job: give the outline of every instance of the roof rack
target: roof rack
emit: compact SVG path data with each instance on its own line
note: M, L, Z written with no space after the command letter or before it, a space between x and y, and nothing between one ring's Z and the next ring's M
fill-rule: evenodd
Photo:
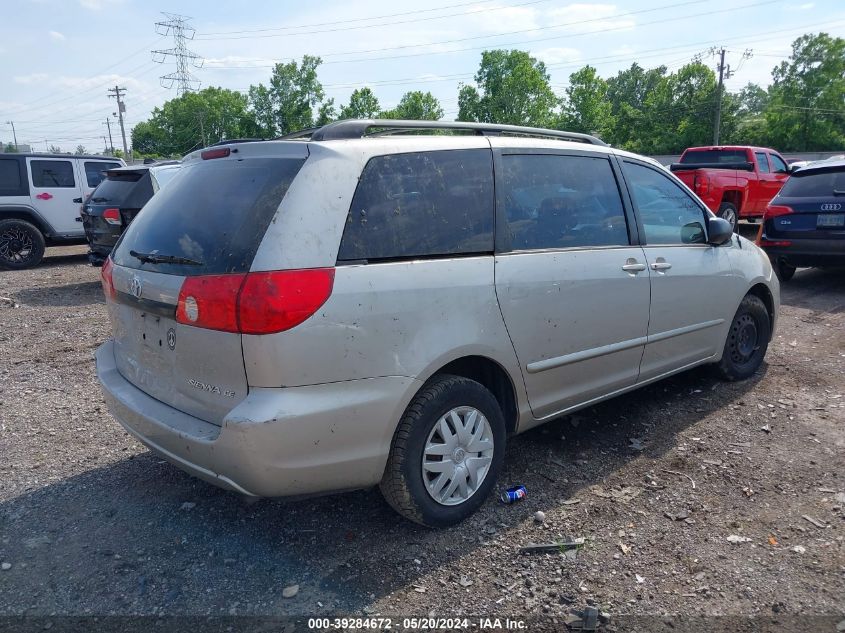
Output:
M457 130L470 132L477 135L489 136L508 135L553 138L596 145L607 146L603 141L594 136L573 132L512 125L469 122L452 122L419 120L351 119L334 122L318 128L293 133L280 138L286 139L310 137L311 141L319 141L362 138L366 136L403 133L418 130ZM378 131L369 132L374 129Z

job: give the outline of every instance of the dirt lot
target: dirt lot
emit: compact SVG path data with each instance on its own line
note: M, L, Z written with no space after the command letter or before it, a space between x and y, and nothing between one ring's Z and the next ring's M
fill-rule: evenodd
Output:
M803 270L784 288L779 327L763 368L751 381L729 385L698 369L512 439L501 484L519 482L528 486L528 499L509 507L490 500L476 516L451 530L429 531L400 520L373 490L295 502L264 500L252 503L187 476L149 453L108 416L94 376L93 351L109 334L97 271L87 265L80 249L53 250L43 266L27 272L0 272L0 477L0 615L302 615L336 614L561 616L592 601L613 617L611 628L624 627L625 615L656 616L668 627L679 614L755 616L785 627L790 618L811 630L805 617L825 615L824 627L834 627L845 612L845 274ZM587 539L574 558L560 553L518 554L519 546L562 537ZM283 587L300 586L294 598L283 598ZM538 509L546 514L542 524L531 518Z

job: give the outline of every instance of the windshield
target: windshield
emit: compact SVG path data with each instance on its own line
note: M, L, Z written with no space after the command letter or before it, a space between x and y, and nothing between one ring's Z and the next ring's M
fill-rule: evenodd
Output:
M151 199L125 232L114 253L114 262L121 266L178 275L219 274L248 271L263 236L289 186L303 164L303 159L265 159L201 161L177 170L171 182ZM139 258L137 254L154 256Z
M105 180L100 183L91 195L90 202L97 204L110 204L121 206L125 203L143 174L137 172L119 173L121 174L112 173L107 175Z

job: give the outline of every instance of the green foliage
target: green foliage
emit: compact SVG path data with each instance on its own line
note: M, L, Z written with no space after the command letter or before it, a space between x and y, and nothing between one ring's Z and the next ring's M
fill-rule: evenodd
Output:
M549 127L558 119L557 110L560 102L551 89L549 75L543 62L537 60L524 51L512 50L483 51L480 67L474 78L477 88L464 84L460 89L458 100L460 121L490 122L543 127Z
M439 101L429 92L416 91L412 91L404 94L396 107L391 110L382 112L380 117L390 119L419 120L438 120L442 118L444 113Z
M83 155L88 153L88 150L81 144L79 144L76 148L75 153L77 154L81 154Z
M353 91L350 97L349 104L340 108L340 119L368 119L378 117L381 109L378 100L372 90L368 87L364 87Z
M323 61L317 56L304 55L300 64L294 62L275 64L268 87L261 84L249 88L249 102L251 110L258 127L259 136L271 138L314 126L315 122L314 112L325 98L323 88L317 76L317 68Z
M325 101L320 105L317 118L315 122L315 126L322 126L334 121L337 117L333 98Z
M845 94L845 39L832 37L825 33L803 35L793 42L791 58L773 69L773 83L769 90L770 100L765 110L765 118L772 144L782 151L815 151L827 149L841 149L845 144L845 116L843 98Z
M6 153L18 153L18 151L14 144L10 143L8 143L5 148L4 151Z
M227 138L255 137L259 132L254 116L248 110L248 101L246 96L234 91L217 87L210 87L198 92L190 92L164 103L161 108L155 108L150 119L135 126L132 131L132 147L143 155L178 156Z
M49 149L49 153L58 154L64 153L61 147L53 145L50 145Z
M596 69L588 65L570 75L569 85L565 91L566 95L559 127L566 130L602 136L613 127L612 106L608 98L608 83L598 75Z

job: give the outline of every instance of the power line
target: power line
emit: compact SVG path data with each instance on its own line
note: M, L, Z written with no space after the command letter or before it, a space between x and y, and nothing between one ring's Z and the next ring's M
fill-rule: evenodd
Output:
M205 37L213 35L231 35L249 33L259 33L273 31L287 31L295 29L328 26L411 15L426 13L464 6L484 4L497 0L481 0L481 2L470 2L437 8L425 9L373 17L294 26L212 33L201 33L197 40L214 40L247 39L247 37ZM547 2L551 0L531 0L516 4L489 8L417 19L356 26L345 28L331 29L291 33L287 32L256 37L275 37L287 35L304 35L371 28L441 19L458 16L471 15L482 12L492 12Z
M163 63L167 57L175 57L176 71L160 77L161 86L168 89L177 86L177 96L192 91L199 87L200 81L188 70L189 64L200 69L204 63L201 57L186 47L186 40L193 40L195 31L188 23L189 17L181 15L163 12L168 19L164 21L156 22L156 30L161 35L172 35L174 40L174 47L170 49L152 51L153 61Z

